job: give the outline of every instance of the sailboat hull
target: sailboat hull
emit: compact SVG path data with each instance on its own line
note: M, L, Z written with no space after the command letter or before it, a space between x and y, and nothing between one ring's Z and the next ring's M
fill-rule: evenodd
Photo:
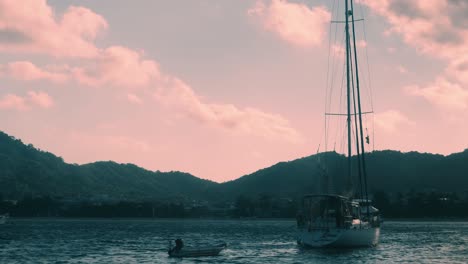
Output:
M377 245L380 237L380 227L369 227L367 228L358 228L340 229L336 228L327 230L315 230L311 231L305 230L301 230L298 235L297 241L300 245L313 248L332 247L340 248L351 247L368 247Z

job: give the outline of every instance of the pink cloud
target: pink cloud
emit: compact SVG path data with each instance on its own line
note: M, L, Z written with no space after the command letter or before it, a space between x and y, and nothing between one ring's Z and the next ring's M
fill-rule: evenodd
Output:
M332 44L331 48L332 52L338 56L339 58L344 60L346 58L345 51L345 47L343 45L333 44Z
M72 79L82 84L93 86L121 86L131 88L145 86L149 89L157 89L156 96L163 103L168 106L177 108L187 116L202 123L224 128L234 132L239 132L269 139L276 139L285 140L296 143L302 141L300 134L291 126L287 120L279 115L266 113L258 109L249 107L241 109L231 104L204 103L190 86L176 77L161 73L158 65L155 61L144 59L143 54L123 47L114 46L107 49L94 60L90 60L88 65L77 67L59 66L55 67L49 66L50 71L43 70L29 62L17 62L8 64L7 73L16 78L26 80L34 80L43 79L58 82L63 82ZM20 99L24 105L23 109L27 109L28 102L44 108L50 108L54 104L52 98L43 92L28 92L29 98L16 97L16 105L20 106ZM141 98L133 93L128 93L127 98L131 103L142 104Z
M4 66L0 66L0 74L16 79L29 81L38 80L45 80L57 83L65 83L72 80L84 85L96 87L99 86L113 86L128 87L132 88L136 87L147 86L155 81L160 76L159 67L155 61L149 60L144 58L144 54L121 46L113 46L101 51L95 58L84 61L82 65L78 66L60 65L51 65L41 68L28 61L18 61L9 63Z
M182 81L176 78L168 77L166 83L161 83L158 87L155 97L158 101L170 107L174 107L189 117L201 123L223 128L233 132L239 132L257 136L271 140L284 140L295 143L301 142L303 138L295 129L291 127L288 121L280 115L270 114L254 108L249 107L241 109L231 104L224 104L206 103L194 92L192 88Z
M72 6L68 8L62 17L57 17L52 8L47 4L46 0L26 0L22 1L0 0L0 40L0 52L42 53L58 57L93 57L97 55L98 51L93 42L99 32L108 27L107 23L103 17L84 7L76 7Z
M279 139L297 143L302 139L297 131L291 127L288 121L279 115L271 114L249 107L242 109L230 104L206 103L195 93L191 87L177 77L162 73L157 62L146 58L144 53L121 46L113 46L103 49L95 48L94 41L99 33L108 26L105 19L88 9L81 7L70 7L59 19L45 0L26 0L28 3L14 1L0 0L0 31L9 41L0 42L0 51L38 53L59 57L85 58L73 61L70 65L52 65L42 68L27 61L12 62L2 68L2 73L19 80L46 80L57 83L67 83L72 80L80 84L95 87L110 87L143 88L138 92L156 90L157 98L167 106L177 108L188 117L196 120L201 123L224 128L230 131L254 135L270 139ZM284 38L301 45L319 45L324 35L324 26L330 18L329 12L323 7L310 9L303 5L289 3L283 0L274 0L265 12L258 10L257 16L265 16L266 26L276 31ZM4 99L3 108L27 109L33 105L49 109L55 103L47 93L30 91L27 97L12 95ZM131 103L142 104L140 96L134 93L128 93L127 98ZM128 141L121 139L112 139L117 144L127 145Z
M156 61L145 59L143 52L138 52L128 48L120 46L112 46L103 50L94 58L83 61L81 66L57 65L50 65L44 68L41 68L28 61L22 61L12 62L0 68L0 73L11 77L15 79L31 81L34 80L46 80L57 83L63 83L72 80L84 85L96 87L101 86L111 86L128 87L132 88L146 86L152 83L160 77L159 67Z
M47 93L39 91L40 92L30 91L28 93L29 99L31 102L43 108L51 108L54 104L52 97L50 97Z
M12 62L0 68L1 73L15 79L22 80L30 81L35 80L45 80L50 81L56 83L63 83L67 81L70 77L64 72L57 72L44 70L40 68L32 63L28 61L15 61L17 62Z
M358 40L356 44L357 47L361 48L365 48L369 45L368 44L365 40Z
M103 86L108 85L112 86L135 87L147 86L160 76L159 67L156 61L144 59L144 54L121 46L112 46L102 51L97 58L86 65L82 67L75 67L73 70L73 77L80 83L91 86Z
M467 24L468 4L464 1L441 0L437 1L417 0L413 1L393 0L360 0L375 12L386 18L390 25L389 33L399 34L407 44L413 47L418 51L429 56L438 58L447 62L447 68L442 72L429 84L425 86L412 85L404 88L405 92L410 95L421 96L436 106L448 109L466 109L468 105L468 64L468 57L464 54L468 54L468 29Z
M457 83L451 82L443 78L438 78L433 82L424 87L416 86L416 85L405 87L404 91L410 95L421 96L430 102L436 105L447 109L456 110L465 110L468 106L468 90L463 88L462 86Z
M455 58L461 54L466 54L468 51L468 29L466 26L466 15L468 12L468 5L462 1L438 0L439 1L416 0L412 1L396 0L359 0L378 14L386 18L390 25L389 34L393 33L401 35L404 41L408 44L414 47L419 51L429 55L444 58Z
M408 73L408 71L404 66L400 65L398 65L397 68L398 72L402 73L400 74L404 74Z
M375 114L375 122L376 126L384 131L384 132L389 133L394 133L399 130L398 127L403 126L411 125L414 123L407 118L404 114L396 110L388 110L383 112Z
M451 60L449 64L445 70L445 75L449 78L458 82L462 84L463 86L468 88L468 53L461 55L458 57Z
M275 33L282 39L295 45L304 47L311 46L316 46L321 44L326 34L326 27L331 18L331 13L324 6L310 8L303 4L290 3L286 0L272 0L267 2L260 0L253 7L248 10L248 14L253 17L258 18L265 29Z
M126 95L128 96L127 97L128 101L134 104L141 104L143 103L142 99L138 96L134 94L130 93Z
M17 95L13 94L7 94L0 98L0 109L7 109L23 111L28 110L29 108L26 103L26 99Z
M21 96L14 94L7 94L0 98L0 109L6 109L22 111L30 110L33 105L38 106L42 108L48 108L52 107L54 103L52 98L47 93L39 91L40 92L29 91L27 96Z

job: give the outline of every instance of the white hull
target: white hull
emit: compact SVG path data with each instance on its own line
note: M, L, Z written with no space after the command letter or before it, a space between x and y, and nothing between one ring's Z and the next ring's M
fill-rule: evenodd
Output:
M179 250L173 249L168 252L170 257L192 257L213 256L218 256L222 250L224 250L227 246L226 242L221 244L209 247L194 248L186 247L183 248Z
M323 247L365 247L374 246L378 244L380 233L380 227L364 227L360 228L355 226L350 228L332 228L328 230L323 229L310 231L306 230L300 230L297 240L298 243L306 247L312 247L316 248Z

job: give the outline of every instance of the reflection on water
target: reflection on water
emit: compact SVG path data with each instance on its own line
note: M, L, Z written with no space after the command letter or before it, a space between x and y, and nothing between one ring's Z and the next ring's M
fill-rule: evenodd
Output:
M381 242L377 247L347 250L325 249L302 249L295 244L295 221L273 220L262 221L208 220L81 220L59 219L12 219L8 224L0 226L0 263L224 263L377 263L411 262L450 263L465 263L468 258L468 222L386 222L382 228ZM224 241L228 243L228 248L218 257L207 257L195 259L168 259L167 254L169 239L182 237L187 245Z

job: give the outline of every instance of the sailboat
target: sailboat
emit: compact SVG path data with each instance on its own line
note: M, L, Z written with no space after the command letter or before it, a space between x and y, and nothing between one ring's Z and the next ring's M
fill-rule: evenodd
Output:
M353 0L345 0L345 5L344 9L345 21L335 21L345 24L345 35L346 95L346 113L341 115L346 115L347 141L347 173L348 185L343 195L332 193L305 195L302 200L301 209L297 217L298 232L297 239L298 244L307 247L365 247L378 245L381 223L379 210L371 205L368 195L365 147L364 142L369 140L364 137L361 104L361 98L359 82L359 75L356 46L355 22L362 19L354 19ZM357 172L360 192L355 192L351 186L351 178L357 168ZM352 148L354 144L356 154L353 158ZM355 136L354 143L351 137Z

